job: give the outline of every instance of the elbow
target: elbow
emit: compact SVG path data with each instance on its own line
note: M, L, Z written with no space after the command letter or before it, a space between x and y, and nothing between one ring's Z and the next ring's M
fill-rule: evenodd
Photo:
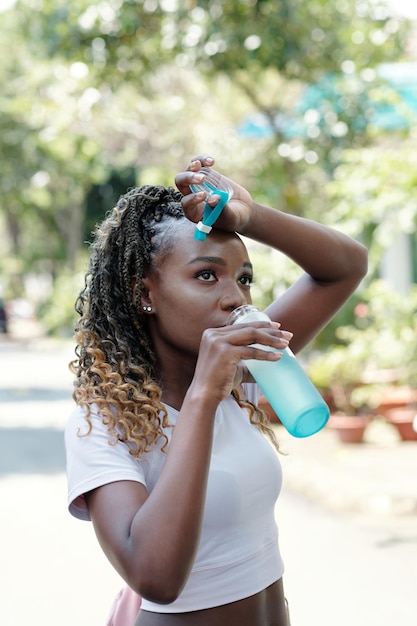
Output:
M354 247L348 251L346 261L347 273L350 278L350 282L356 287L367 274L368 270L368 251L366 247L358 242L354 241Z
M158 604L165 605L173 603L179 596L184 586L186 581L181 579L181 575L173 576L167 576L166 573L159 572L152 575L148 572L145 576L141 575L129 577L128 584L137 594L149 601Z
M356 256L356 262L355 267L358 279L358 283L367 275L368 269L368 250L364 245L357 243L358 248Z
M159 589L149 590L149 593L141 593L142 597L151 602L162 605L167 605L172 603L179 597L179 591L177 594L174 589L171 593L166 590Z
M122 574L129 586L139 595L145 599L156 604L165 605L171 604L178 599L190 575L194 558L194 553L190 553L189 558L185 557L184 550L172 553L162 545L157 545L150 542L151 549L146 545L142 545L129 551L128 558L125 559Z
M135 587L135 590L139 595L147 600L156 604L165 605L173 603L179 596L182 589L177 585L167 586L159 581L152 582L146 581Z

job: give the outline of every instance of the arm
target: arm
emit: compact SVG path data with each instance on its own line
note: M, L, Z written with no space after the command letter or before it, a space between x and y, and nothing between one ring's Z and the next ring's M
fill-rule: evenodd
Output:
M235 193L216 223L216 228L236 232L273 248L288 256L304 270L304 275L266 309L272 320L279 322L283 328L294 333L290 348L297 352L307 345L330 320L351 295L367 271L367 249L356 241L329 227L258 204L243 187L228 179ZM202 216L204 194L191 194L189 187L190 182L200 182L198 178L200 167L214 165L214 160L209 157L199 157L189 165L189 169L176 177L176 184L184 195L183 206L188 218L196 223Z
M191 391L185 400L174 432L164 468L152 493L149 496L143 484L127 481L114 482L94 490L86 495L89 510L100 545L112 564L132 589L142 596L152 601L164 604L175 600L187 580L195 555L199 539L210 456L214 413L216 409Z
M294 336L291 342L291 348L296 352L303 348L330 320L348 299L367 272L367 251L361 244L335 230L320 224L253 203L252 218L242 234L277 249L297 263L306 272L285 293L268 307L267 312L272 319L281 323L282 327L292 332Z
M211 453L214 417L218 404L235 387L238 368L242 358L259 358L265 360L277 360L278 354L251 348L250 343L263 343L282 349L288 342L276 325L258 323L256 327L223 327L205 330L202 338L194 377L184 398L168 450L164 466L153 492L148 494L143 485L129 481L114 482L98 488L86 495L89 510L99 542L110 561L132 589L147 599L160 603L173 602L181 591L187 579L194 560L200 537Z

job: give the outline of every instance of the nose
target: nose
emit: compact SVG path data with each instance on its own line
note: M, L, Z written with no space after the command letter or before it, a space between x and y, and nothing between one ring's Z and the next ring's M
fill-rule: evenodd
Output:
M239 287L235 282L234 287L230 287L222 296L220 302L221 309L224 311L231 312L243 304L247 304L251 302L249 294L244 294Z

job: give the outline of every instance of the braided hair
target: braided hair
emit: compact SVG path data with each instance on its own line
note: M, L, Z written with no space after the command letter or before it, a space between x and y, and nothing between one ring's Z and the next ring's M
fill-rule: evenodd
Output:
M96 228L89 265L85 278L84 286L75 303L76 312L80 316L75 330L76 358L69 365L76 377L73 395L75 402L86 409L87 435L92 431L91 404L95 403L111 438L110 445L120 440L130 442L130 453L138 457L151 449L159 438L164 451L169 440L163 430L169 426L167 411L161 400L161 389L156 380L157 359L148 328L146 317L141 307L142 281L146 268L152 265L171 250L175 240L172 233L181 220L186 220L181 203L182 194L170 187L145 185L131 190L121 197L106 219ZM263 412L235 395L238 403L248 408L251 422L256 424L276 443L273 433Z

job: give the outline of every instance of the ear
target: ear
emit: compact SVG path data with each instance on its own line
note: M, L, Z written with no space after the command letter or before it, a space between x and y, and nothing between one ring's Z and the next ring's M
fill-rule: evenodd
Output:
M152 297L153 290L152 289L152 281L150 277L144 276L142 279L142 283L141 306L142 310L146 313L150 313L155 312L154 303Z

